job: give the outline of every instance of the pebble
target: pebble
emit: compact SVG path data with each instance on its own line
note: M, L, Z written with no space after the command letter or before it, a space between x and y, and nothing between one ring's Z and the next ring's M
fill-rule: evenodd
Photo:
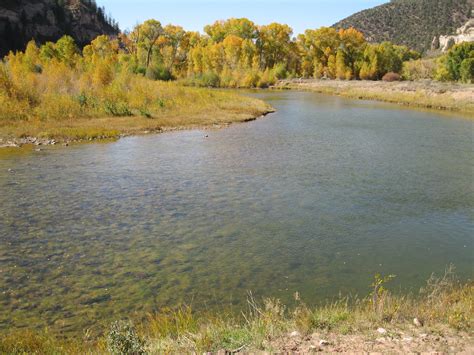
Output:
M322 346L326 346L330 345L329 341L325 340L320 340L319 345Z
M423 322L418 319L419 318L414 318L413 320L413 324L418 327L422 327L423 326Z
M299 337L300 335L301 334L297 331L292 331L294 332L290 333L290 337Z
M411 337L404 337L402 340L406 342L410 342L414 339Z
M386 329L380 327L380 328L377 329L377 332L380 334L385 334L387 333Z

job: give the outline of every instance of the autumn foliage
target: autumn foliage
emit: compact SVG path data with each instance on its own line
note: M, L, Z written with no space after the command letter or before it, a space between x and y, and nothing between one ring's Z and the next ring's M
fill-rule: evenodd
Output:
M363 34L352 28L339 30L325 27L308 31L294 38L292 28L275 22L261 27L246 18L216 22L204 28L205 33L185 31L182 27L173 25L162 26L158 20L149 20L137 26L130 32L120 34L116 39L101 35L80 51L71 37L65 36L55 43L49 42L39 47L32 40L24 52L10 53L0 65L0 113L2 118L16 119L33 118L46 119L63 117L130 116L138 113L147 116L160 105L156 95L152 95L143 87L149 87L144 81L164 81L177 80L183 84L193 86L243 88L268 87L280 79L297 77L348 80L380 80L388 73L400 74L404 70L404 77L408 77L417 66L414 61L420 57L419 53L388 42L377 44L367 43ZM437 77L447 80L472 81L472 51L469 46L458 46L440 62L442 66L437 72Z

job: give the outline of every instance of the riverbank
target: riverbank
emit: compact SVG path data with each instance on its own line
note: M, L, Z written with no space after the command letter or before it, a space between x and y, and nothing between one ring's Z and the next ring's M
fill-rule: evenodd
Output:
M13 331L0 337L0 353L109 353L157 354L162 353L231 353L290 352L294 353L325 352L365 352L369 351L406 353L411 352L443 352L470 353L474 352L473 327L474 284L470 282L461 284L456 281L450 269L442 278L431 277L418 295L393 295L384 288L389 279L377 277L372 285L372 292L365 298L341 298L324 306L313 308L306 306L296 292L294 304L286 307L277 300L267 299L259 303L249 294L248 310L239 317L225 313L217 315L196 315L190 308L182 307L174 311L164 310L153 315L149 314L134 326L131 321L116 322L98 338L93 338L86 329L81 339L63 339L48 333L36 333L29 331Z
M117 115L105 114L93 109L75 111L71 113L68 106L64 107L64 115L57 114L48 116L40 117L32 112L21 119L16 118L6 115L0 116L0 147L19 147L25 145L49 145L62 144L67 145L73 142L90 141L98 139L113 139L130 135L165 132L166 131L199 128L218 128L234 123L250 121L274 111L272 107L260 100L233 93L214 90L182 87L172 83L155 82L140 80L135 84L141 91L140 98L146 95L152 96L146 110L129 108L123 114L113 111ZM61 105L52 101L48 105Z
M407 106L442 110L458 112L465 114L469 118L474 119L474 85L451 83L445 83L430 81L405 81L395 82L373 81L349 81L327 80L303 79L281 80L271 88L276 89L294 89L312 91L326 94L337 95L350 98L383 101Z

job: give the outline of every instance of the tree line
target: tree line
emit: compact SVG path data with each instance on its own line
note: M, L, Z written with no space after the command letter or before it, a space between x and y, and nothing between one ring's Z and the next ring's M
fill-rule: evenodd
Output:
M288 25L276 23L260 26L245 18L218 21L204 28L204 33L188 31L177 25L163 26L158 20L150 20L138 25L131 31L123 33L115 38L100 35L80 52L71 37L65 37L56 43L47 43L39 48L32 42L23 55L34 64L31 69L39 71L47 62L56 61L81 71L91 72L97 85L108 85L120 71L141 75L153 80L181 80L190 85L218 87L266 87L280 79L301 77L306 78L321 78L345 80L380 80L390 72L392 78L409 71L409 65L420 62L420 53L389 42L376 44L368 43L362 33L352 28L338 30L326 27L311 30L294 37L292 29ZM436 70L440 72L438 78L445 80L460 80L468 82L472 80L474 50L471 43L452 49L458 59L454 60L447 56L439 61ZM6 58L12 61L13 54Z

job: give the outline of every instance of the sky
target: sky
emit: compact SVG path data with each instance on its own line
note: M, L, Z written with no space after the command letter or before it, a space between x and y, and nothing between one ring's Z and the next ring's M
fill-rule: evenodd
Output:
M260 25L268 24L272 22L278 22L290 25L293 29L295 34L303 33L305 29L329 26L342 19L356 12L388 2L388 0L97 0L98 5L105 6L106 12L118 21L122 30L131 29L137 24L151 18L158 20L164 25L171 24L180 25L187 30L198 31L202 32L204 26L221 19L245 17Z

